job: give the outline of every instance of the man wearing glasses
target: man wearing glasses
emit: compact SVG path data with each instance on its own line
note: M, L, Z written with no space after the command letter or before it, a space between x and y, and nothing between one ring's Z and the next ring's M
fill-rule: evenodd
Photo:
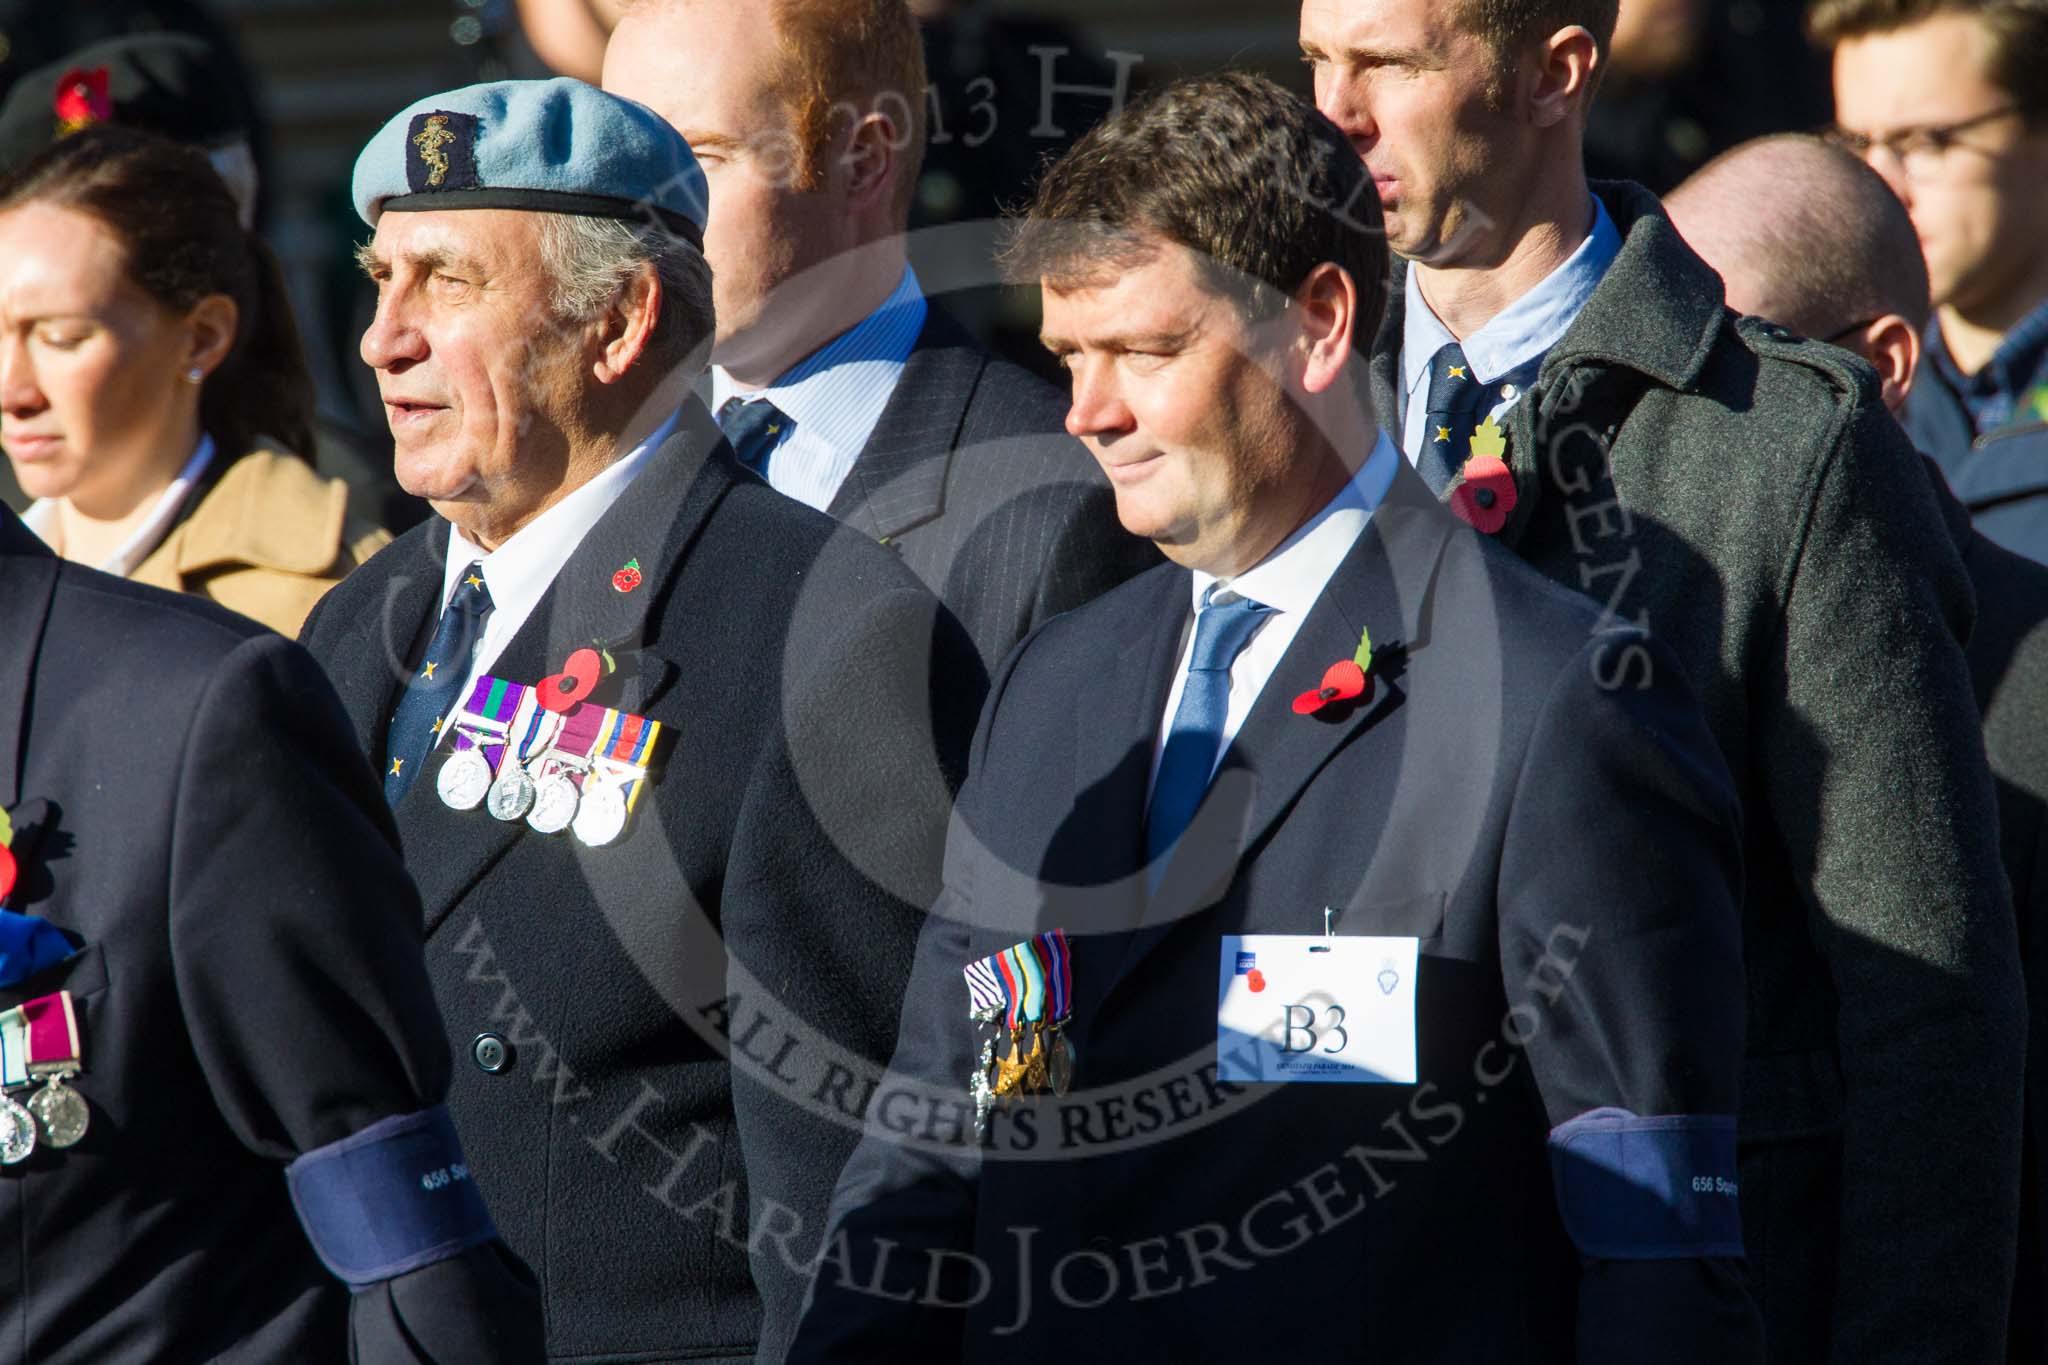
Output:
M1838 126L1832 139L1868 160L1908 207L1925 254L1936 312L1925 336L1928 361L1906 412L1907 428L1969 501L1975 443L2003 429L2048 422L2048 239L2040 230L2048 215L2048 8L2032 0L1818 0L1809 15L1813 34L1831 47Z

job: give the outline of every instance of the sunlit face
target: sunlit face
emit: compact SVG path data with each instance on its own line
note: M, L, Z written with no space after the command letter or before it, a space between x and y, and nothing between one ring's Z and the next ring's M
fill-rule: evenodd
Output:
M600 347L594 325L563 323L551 306L552 285L541 262L537 216L514 210L384 212L364 261L378 290L377 313L361 341L361 357L375 372L394 444L397 481L459 526L491 536L524 523L556 494L566 477L581 395Z
M0 215L0 442L25 493L126 507L125 490L143 488L190 456L195 433L199 388L184 381L194 343L190 326L143 291L128 278L124 251L116 236L95 218L72 210L33 203Z
M1437 267L1490 264L1489 255L1501 249L1500 230L1522 200L1533 130L1496 109L1497 58L1485 41L1456 24L1452 7L1437 0L1305 0L1300 14L1300 43L1313 75L1317 107L1348 136L1374 178L1391 247L1404 256Z
M2048 221L2048 130L2032 131L2021 117L2007 113L1955 134L1953 144L1939 154L1920 153L1911 172L1894 153L1873 146L1868 158L1909 208L1927 261L1933 300L1969 311L1999 307L2002 298L2040 268L2043 223ZM1875 140L1910 130L1948 127L2012 106L2011 96L1990 77L1993 39L1981 21L1970 15L1944 14L1907 27L1844 41L1834 52L1833 77L1839 126Z
M846 172L836 144L807 159L782 82L786 60L765 8L719 0L685 0L630 9L607 45L603 89L652 107L685 137L705 173L710 199L704 251L713 271L717 324L712 361L765 384L803 355L803 341L840 303L816 280L785 288L793 278L857 245L859 235L847 209Z
M1224 576L1243 571L1262 557L1299 522L1302 488L1314 484L1320 472L1302 456L1304 418L1288 398L1273 341L1257 336L1235 305L1205 282L1193 253L1163 242L1146 262L1103 280L1062 288L1043 284L1043 340L1071 375L1072 401L1066 429L1085 444L1111 480L1121 523L1181 564Z

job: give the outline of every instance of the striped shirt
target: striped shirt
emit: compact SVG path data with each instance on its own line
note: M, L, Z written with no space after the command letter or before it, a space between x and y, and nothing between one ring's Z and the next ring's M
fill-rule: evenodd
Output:
M768 457L764 471L771 485L784 494L821 511L826 511L875 429L924 326L929 308L914 271L907 264L896 288L875 312L793 367L767 388L751 392L736 384L722 367L712 367L712 411L718 412L730 397L767 398L791 420Z

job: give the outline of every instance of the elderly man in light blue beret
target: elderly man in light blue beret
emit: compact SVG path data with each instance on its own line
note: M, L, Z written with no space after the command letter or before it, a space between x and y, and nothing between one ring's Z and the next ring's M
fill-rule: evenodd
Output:
M986 679L968 637L888 549L787 498L742 467L692 390L715 326L702 243L706 184L684 140L647 108L572 80L478 85L423 100L389 120L358 158L353 197L374 235L360 254L379 299L361 347L387 409L400 482L439 514L380 553L322 601L301 638L328 669L385 789L424 907L427 960L459 1063L448 1101L504 1238L542 1281L550 1358L645 1360L778 1359L792 1331L821 1241L825 1207L890 1047L922 910L936 895L944 825Z

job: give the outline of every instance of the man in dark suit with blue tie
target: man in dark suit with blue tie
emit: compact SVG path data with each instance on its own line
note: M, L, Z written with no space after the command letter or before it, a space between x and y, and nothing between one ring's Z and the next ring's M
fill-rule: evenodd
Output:
M1066 404L1053 386L984 350L926 294L906 258L905 235L927 135L927 80L919 28L903 0L843 0L758 7L703 0L654 0L626 12L607 47L603 88L652 106L680 130L700 155L711 187L705 248L715 274L718 327L712 358L712 407L740 458L781 491L892 547L964 624L991 670L1028 630L1158 562L1150 546L1119 529L1109 488L1082 448L1061 429ZM988 130L959 130L949 136L989 138Z
M1020 239L1016 264L1045 288L1045 340L1073 376L1072 425L1110 474L1123 521L1173 560L1032 634L992 684L947 848L946 889L921 938L892 1070L841 1183L795 1359L1753 1362L1762 1331L1745 1286L1734 1159L1744 991L1737 927L1741 827L1731 782L1687 682L1668 650L1515 562L1440 507L1364 402L1364 359L1383 309L1387 254L1369 178L1337 128L1270 81L1232 74L1183 83L1109 120L1048 173Z
M886 1059L921 911L933 898L950 790L985 682L971 645L929 592L883 549L745 475L702 405L672 384L701 355L713 322L701 234L702 182L686 144L653 112L574 80L497 82L431 97L393 117L358 158L355 202L375 233L363 255L379 304L361 348L387 404L402 482L437 511L332 592L305 627L381 777L423 905L429 969L459 1058L448 1100L509 1245L540 1277L550 1358L656 1361L777 1359L792 1330L834 1178L858 1135L862 1100Z

